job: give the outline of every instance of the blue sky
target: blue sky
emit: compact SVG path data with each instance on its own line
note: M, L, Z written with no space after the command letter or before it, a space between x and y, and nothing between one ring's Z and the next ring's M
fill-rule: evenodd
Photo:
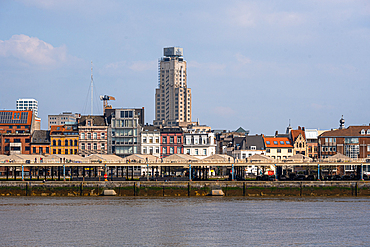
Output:
M163 1L29 0L13 1L0 1L0 109L14 109L17 98L33 97L39 101L39 114L42 119L42 128L47 129L47 115L68 111L90 114L89 94L91 61L93 61L94 85L94 114L102 113L102 104L97 97L104 94L115 96L116 101L111 101L113 107L145 107L146 122L152 123L154 116L154 97L157 84L157 61L162 55L164 47L179 46L184 48L184 58L188 63L188 85L192 90L192 118L217 129L236 130L240 125L254 133L272 134L277 130L283 133L290 120L294 129L299 125L308 128L328 129L338 127L341 114L346 120L346 126L370 124L370 81L370 2L366 0L257 1Z

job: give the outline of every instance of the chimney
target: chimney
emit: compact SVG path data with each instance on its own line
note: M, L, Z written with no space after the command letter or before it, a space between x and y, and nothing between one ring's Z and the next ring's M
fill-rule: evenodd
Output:
M278 134L278 131L275 132L275 138Z
M298 130L301 130L301 126L298 126Z
M305 131L305 127L302 127L302 130Z

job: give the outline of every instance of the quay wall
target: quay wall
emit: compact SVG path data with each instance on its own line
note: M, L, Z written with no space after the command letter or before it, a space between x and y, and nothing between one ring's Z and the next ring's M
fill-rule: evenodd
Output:
M82 182L70 182L54 181L45 183L36 181L27 182L13 181L2 181L0 184L0 196L100 196L105 189L114 190L118 196L134 196L153 197L176 196L206 196L210 193L212 189L221 189L226 196L257 197L304 197L327 196L347 196L351 197L362 196L370 196L370 182L358 181L288 181L273 181L269 182L263 181L203 181L199 182L175 181L164 182L154 181L146 181Z

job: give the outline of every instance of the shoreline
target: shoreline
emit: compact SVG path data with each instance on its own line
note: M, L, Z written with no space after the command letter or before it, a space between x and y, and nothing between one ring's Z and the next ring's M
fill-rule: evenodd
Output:
M365 197L370 196L370 182L358 181L267 181L196 181L192 182L184 181L123 181L79 182L49 181L45 182L31 181L0 181L0 197L5 196L57 196L62 197L67 196L98 196L102 195L104 190L114 190L117 196L165 197L168 196L208 196L212 190L222 190L225 196L254 197L315 197L326 196Z

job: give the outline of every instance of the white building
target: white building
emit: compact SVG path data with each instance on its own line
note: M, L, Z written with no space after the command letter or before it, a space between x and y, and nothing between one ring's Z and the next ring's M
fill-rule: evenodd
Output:
M35 114L35 116L38 116L38 101L34 99L18 99L16 102L16 109L17 111L32 110Z
M143 126L141 133L140 132L141 138L141 154L150 154L155 156L160 157L160 129L153 126Z
M63 125L67 123L77 122L77 119L82 116L78 113L67 112L63 112L63 113L56 115L48 115L48 128L50 131L50 127L53 125Z
M184 154L188 154L196 157L202 159L210 156L215 154L216 152L216 146L214 134L215 133L209 132L191 131L191 129L188 133L184 133Z

